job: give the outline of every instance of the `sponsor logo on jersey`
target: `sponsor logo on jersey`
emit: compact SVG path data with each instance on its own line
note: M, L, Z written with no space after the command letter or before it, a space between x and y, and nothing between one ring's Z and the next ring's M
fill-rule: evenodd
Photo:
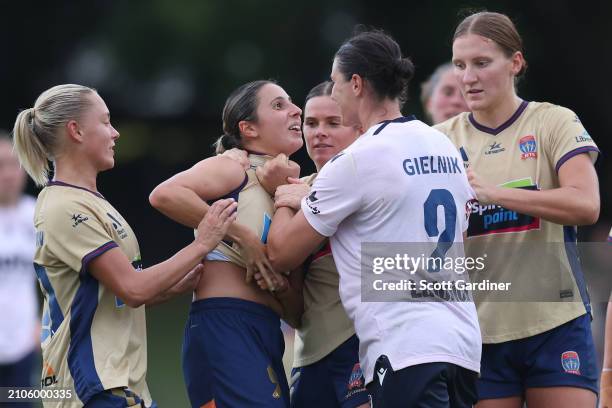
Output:
M591 136L589 134L585 129L582 134L578 136L575 137L576 142L578 143L591 142L592 140Z
M121 223L118 221L118 217L113 216L109 213L107 213L107 215L110 219L113 227L117 233L121 240L122 239L126 239L128 235Z
M73 222L73 223L72 227L75 228L80 224L88 220L88 217L84 216L81 214L73 214L71 218L71 219Z
M540 219L529 215L519 213L494 204L488 205L483 205L475 200L467 204L471 211L467 233L468 237L492 234L524 231L540 228ZM514 188L518 188L530 190L537 190L537 186L532 184L530 178L512 181L504 184L501 187Z
M567 351L561 354L561 363L563 368L565 372L572 374L580 375L580 362L578 353L574 351Z
M525 160L529 158L537 158L537 146L535 136L531 135L527 135L519 139L519 147L521 152L521 159Z
M501 147L501 143L494 142L490 145L489 146L489 150L484 153L485 155L489 155L498 153L502 152L506 150L505 148Z
M37 231L36 234L36 246L38 247L42 247L44 242L44 232L42 231Z
M320 213L320 211L313 203L319 200L316 196L317 193L318 192L314 191L307 197L306 201L306 205L308 206L312 213L316 215Z
M581 123L581 121L577 115L575 115L573 121L573 122L577 123Z
M365 381L363 373L359 363L356 363L353 367L348 383L347 388L348 391L345 398L349 398L357 393L365 391Z
M49 363L45 362L44 361L43 368L43 377L41 380L41 387L48 387L58 383L58 381L54 370Z

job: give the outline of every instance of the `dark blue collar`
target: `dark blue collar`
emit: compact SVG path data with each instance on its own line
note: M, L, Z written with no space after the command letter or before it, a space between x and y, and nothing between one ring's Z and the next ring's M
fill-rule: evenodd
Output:
M376 135L380 133L388 124L393 123L403 123L411 121L416 119L417 118L413 115L409 115L390 120L386 120L379 123L380 126L376 129L373 135Z

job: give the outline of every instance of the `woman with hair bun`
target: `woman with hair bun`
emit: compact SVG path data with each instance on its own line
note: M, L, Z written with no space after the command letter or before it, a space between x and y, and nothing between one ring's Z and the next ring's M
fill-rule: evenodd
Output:
M472 196L462 165L434 172L415 170L416 161L434 163L434 159L457 164L461 160L457 150L445 136L411 116L402 116L401 109L414 68L410 59L403 57L399 46L390 36L380 31L366 31L356 35L344 43L336 53L331 71L332 97L339 104L343 125L361 125L365 131L356 141L325 164L315 180L309 195L302 200L301 211L296 211L286 205L282 194L277 194L277 208L269 239L269 254L273 266L282 270L297 266L328 237L340 277L340 297L360 341L360 362L374 407L471 407L476 400L475 383L479 369L481 343L475 307L472 302L440 301L426 293L418 299L412 297L411 291L402 291L400 301L363 301L362 284L374 276L361 261L373 253L362 253L362 243L417 242L449 247L462 241L462 232L468 227L464 211ZM401 278L411 279L407 271ZM444 231L438 231L438 225L444 225Z

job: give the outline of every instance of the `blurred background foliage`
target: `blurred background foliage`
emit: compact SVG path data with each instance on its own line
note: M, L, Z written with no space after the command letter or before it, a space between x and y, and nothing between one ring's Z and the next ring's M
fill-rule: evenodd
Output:
M12 128L18 110L29 107L43 90L60 83L79 83L97 88L110 109L114 126L121 132L115 169L100 176L99 189L126 217L138 235L146 266L167 258L192 238L191 232L169 221L149 206L147 196L158 183L213 153L211 145L221 132L221 111L227 95L240 84L255 79L275 77L300 106L309 88L328 78L334 52L358 23L383 28L396 38L404 51L416 63L417 71L404 112L423 117L419 99L420 85L437 65L450 59L450 42L455 25L470 10L502 11L513 18L524 40L529 67L526 78L519 84L519 93L524 99L553 102L575 110L604 153L598 164L602 196L602 213L599 225L582 230L583 239L603 241L610 227L610 186L612 167L605 155L611 148L612 110L612 64L610 51L612 3L608 1L535 1L513 0L470 1L312 0L294 3L268 0L141 0L39 1L17 2L0 0L0 56L0 127ZM149 310L149 384L161 407L187 407L180 366L180 343L189 300L188 296ZM315 169L302 150L295 156L305 175ZM37 192L30 183L29 193Z

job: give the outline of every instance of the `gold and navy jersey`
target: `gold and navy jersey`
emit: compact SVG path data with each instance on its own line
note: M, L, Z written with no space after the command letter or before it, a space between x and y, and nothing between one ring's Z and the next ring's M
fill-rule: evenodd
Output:
M139 246L133 231L124 219L104 197L97 193L78 187L59 182L51 182L39 194L35 211L36 245L34 265L44 298L41 341L43 360L42 387L72 388L83 405L93 396L105 390L125 387L141 396L147 406L151 405L151 397L145 380L147 362L145 307L130 308L91 275L88 266L91 261L108 250L118 247L125 253L137 270L142 268ZM46 407L74 407L75 401L45 402Z
M330 241L326 239L322 245L309 258L306 264L303 288L304 308L301 327L296 331L295 338L293 367L300 367L312 364L320 360L334 350L352 336L355 332L353 324L348 317L342 305L339 293L339 275L331 252ZM301 179L311 187L317 173Z
M222 198L234 198L238 204L236 222L248 227L260 238L263 243L267 243L267 237L274 212L274 202L272 198L259 182L256 173L256 168L263 165L273 157L270 156L249 154L250 167L246 172L244 181L239 187ZM239 247L237 244L231 241L224 240L212 252L207 255L206 259L231 262L243 268L246 266Z
M518 278L525 285L544 285L548 281L560 281L566 286L559 291L559 298L554 302L487 302L493 294L478 294L475 298L478 308L480 324L484 343L495 343L528 337L549 330L583 314L590 309L588 295L576 253L576 227L561 225L494 205L481 205L477 202L471 209L466 245L466 255L480 256L505 246L534 244L557 243L549 246L550 250L538 257L508 256L507 262L481 273L494 282L519 282L513 276L532 270L538 270L538 280L528 276ZM576 155L587 152L594 161L600 151L574 112L568 109L548 103L523 102L511 118L494 130L477 123L471 113L463 113L434 127L449 137L459 150L466 166L471 166L482 179L499 186L535 190L545 190L559 187L558 171L565 162ZM561 268L537 268L548 257Z

